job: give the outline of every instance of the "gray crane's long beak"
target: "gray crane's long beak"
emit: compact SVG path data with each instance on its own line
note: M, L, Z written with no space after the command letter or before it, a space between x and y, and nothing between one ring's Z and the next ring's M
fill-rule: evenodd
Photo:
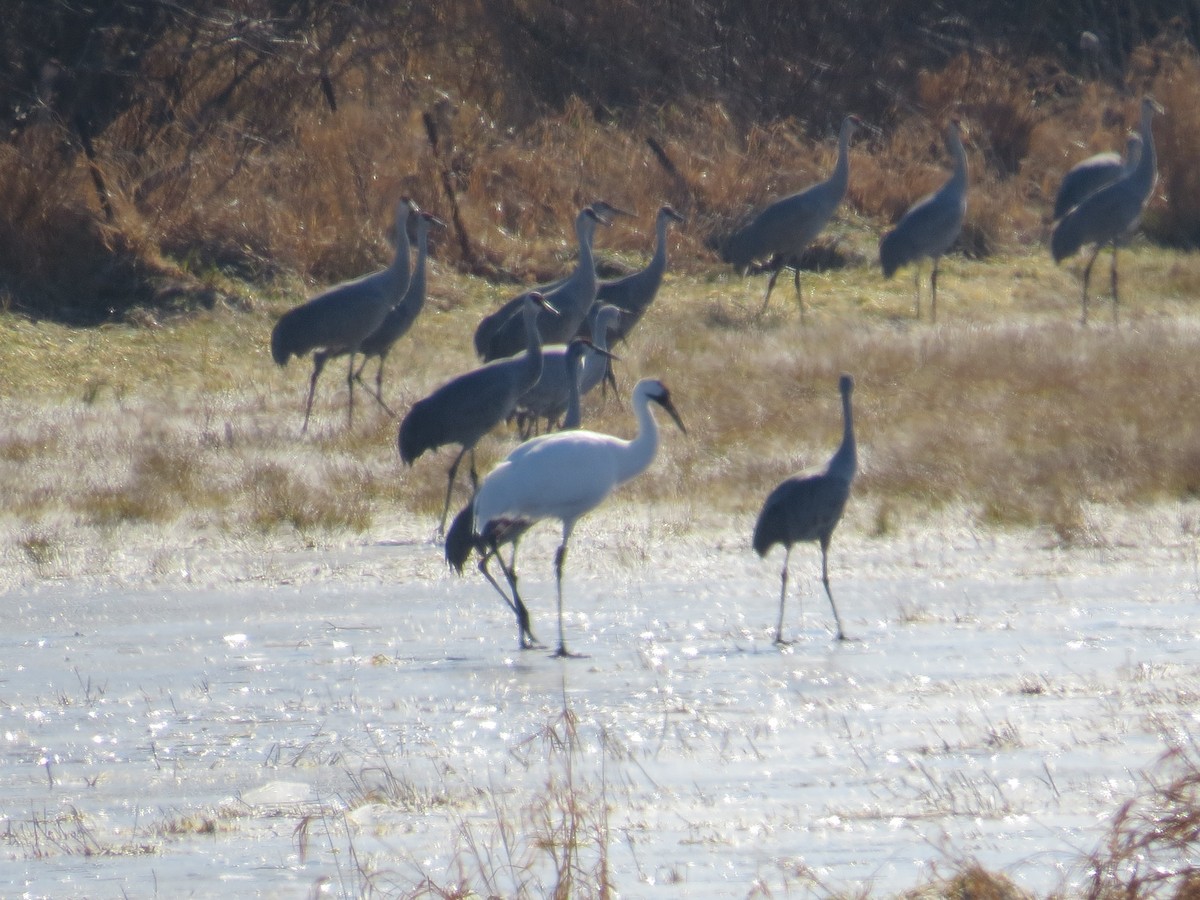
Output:
M535 291L530 294L531 298L539 305L545 309L556 315L560 315L559 310L554 307L540 292Z

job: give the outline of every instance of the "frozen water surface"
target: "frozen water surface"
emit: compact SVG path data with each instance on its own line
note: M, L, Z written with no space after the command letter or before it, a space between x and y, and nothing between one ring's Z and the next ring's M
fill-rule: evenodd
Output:
M974 858L1038 892L1078 882L1080 857L1098 845L1120 803L1140 793L1165 750L1194 741L1200 712L1200 601L1195 540L1178 508L1100 526L1091 545L1057 550L1040 534L990 534L957 524L873 539L849 526L834 540L833 579L850 642L833 642L814 547L796 548L786 630L796 643L782 651L772 645L781 551L762 562L747 547L748 522L659 536L651 513L617 507L620 520L587 519L577 532L567 578L567 644L587 658L556 661L545 651L518 652L513 617L476 572L461 580L442 566L439 548L400 522L368 538L306 550L212 545L110 548L97 573L6 577L0 675L0 882L28 896L331 896L405 891L464 878L501 896L544 894L554 882L553 835L574 821L582 871L598 870L603 848L609 878L622 895L744 897L760 883L777 895L866 888L880 896L910 888L961 859ZM553 526L543 526L522 546L522 583L540 639L553 646Z

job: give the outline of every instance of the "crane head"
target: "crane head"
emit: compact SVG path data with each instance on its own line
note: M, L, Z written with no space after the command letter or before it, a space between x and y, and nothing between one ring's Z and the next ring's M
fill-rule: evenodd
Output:
M672 401L669 390L661 381L653 380L647 380L646 389L648 399L658 404L669 414L679 429L686 435L687 431L681 418Z
M617 216L623 216L632 217L633 214L621 208L614 206L603 200L599 200L591 204L587 209L598 222L606 226L611 226L613 219Z

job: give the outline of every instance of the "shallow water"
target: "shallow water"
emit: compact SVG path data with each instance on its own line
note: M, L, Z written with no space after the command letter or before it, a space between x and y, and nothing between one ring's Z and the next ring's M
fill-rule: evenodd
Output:
M581 524L567 569L567 641L587 658L557 661L545 651L518 652L513 617L475 572L462 580L443 569L437 547L402 528L363 543L304 550L187 548L151 570L135 549L112 563L109 577L24 580L3 594L8 625L0 639L0 791L5 799L0 879L32 896L353 895L370 883L383 894L464 879L502 896L546 894L555 879L549 836L575 823L581 872L602 867L621 895L746 897L759 883L777 895L863 888L894 894L971 857L1038 892L1075 883L1121 802L1140 794L1164 751L1194 741L1200 716L1200 603L1195 544L1174 511L1164 511L1089 548L1053 550L1037 534L991 536L953 525L886 540L839 534L830 567L849 641L835 642L812 546L795 549L786 630L796 643L781 651L772 644L781 556L759 561L736 530L657 537L645 517ZM552 526L522 546L522 583L540 639L554 644Z

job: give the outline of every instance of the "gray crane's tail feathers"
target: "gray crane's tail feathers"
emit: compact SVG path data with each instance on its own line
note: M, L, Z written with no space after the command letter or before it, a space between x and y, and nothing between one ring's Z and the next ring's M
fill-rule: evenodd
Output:
M1051 251L1054 261L1058 263L1078 252L1081 245L1078 235L1078 218L1072 214L1073 210L1056 223L1051 235Z

